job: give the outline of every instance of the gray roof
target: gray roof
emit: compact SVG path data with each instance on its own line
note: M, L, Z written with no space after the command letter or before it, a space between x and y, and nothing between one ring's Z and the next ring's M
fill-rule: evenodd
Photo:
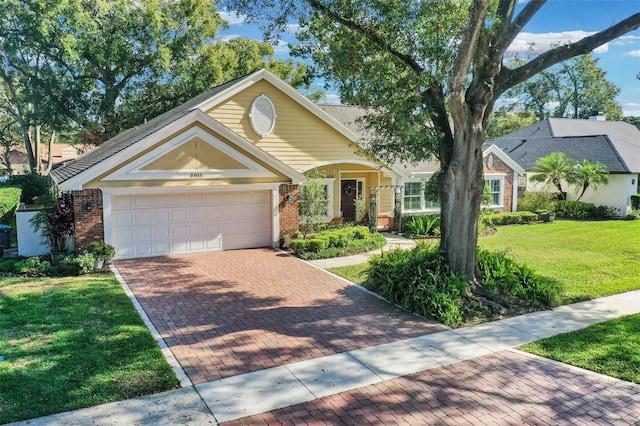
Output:
M640 172L640 131L637 127L625 122L618 122L553 118L535 123L525 128L487 142L495 144L506 152L513 160L517 162L526 170L532 170L535 161L553 152L564 152L568 156L577 160L587 160L591 162L600 162L606 165L610 173L635 173Z
M366 115L367 111L365 108L347 105L325 105L319 104L318 107L337 121L356 134L366 140L370 134L363 125L358 123L358 120Z
M243 79L250 77L252 73L240 78L210 89L186 102L142 124L120 133L74 160L63 163L58 167L52 170L50 176L59 184L83 172L159 130L187 114L204 101L221 92Z

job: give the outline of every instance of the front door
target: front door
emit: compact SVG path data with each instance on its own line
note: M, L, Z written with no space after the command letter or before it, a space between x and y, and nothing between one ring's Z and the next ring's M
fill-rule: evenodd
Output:
M341 180L341 210L342 216L344 221L355 221L355 216L356 212L355 205L355 200L357 197L357 180Z

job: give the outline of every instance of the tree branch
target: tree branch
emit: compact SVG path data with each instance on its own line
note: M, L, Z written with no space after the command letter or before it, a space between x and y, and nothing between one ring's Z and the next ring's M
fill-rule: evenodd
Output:
M500 35L500 36L496 43L501 57L524 27L546 2L548 0L530 0L525 6L522 11L518 14L513 22L510 21L510 16L505 16L505 20L504 24L504 28L508 28L506 32ZM506 23L511 22L510 25Z
M604 44L640 27L640 13L637 13L604 30L582 39L575 43L559 46L546 52L541 54L531 61L515 69L510 69L504 66L496 79L496 97L517 84L527 80L531 77L547 68L570 58L591 52L596 48Z
M425 71L411 56L391 47L389 43L385 42L381 36L371 29L345 18L317 0L307 0L310 6L316 10L323 13L336 22L357 33L362 35L371 41L382 50L397 58L411 69L415 74L420 75Z
M449 77L447 94L450 108L452 114L460 115L464 100L463 93L464 81L468 74L469 67L474 56L477 52L478 41L485 24L485 20L490 2L489 0L475 0L470 8L469 25L465 31L458 49L458 53L455 60Z

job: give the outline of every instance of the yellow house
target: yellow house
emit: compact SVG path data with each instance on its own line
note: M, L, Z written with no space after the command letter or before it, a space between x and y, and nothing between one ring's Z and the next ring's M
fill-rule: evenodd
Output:
M118 135L73 161L53 170L51 175L61 190L73 193L76 222L76 249L81 249L91 241L102 240L116 247L116 258L128 258L278 245L284 233L298 228L297 188L307 175L319 172L325 177L329 205L326 220L355 220L355 200L360 197L368 207L370 194L376 194L376 215L381 225L387 225L394 213L394 185L399 185L410 173L366 156L360 145L361 137L330 114L314 104L267 70L263 69L212 89L178 107L143 124Z

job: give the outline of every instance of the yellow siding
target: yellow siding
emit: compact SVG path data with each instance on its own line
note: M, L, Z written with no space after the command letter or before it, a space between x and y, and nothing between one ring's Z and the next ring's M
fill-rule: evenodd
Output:
M164 186L201 186L222 185L241 184L274 183L290 182L292 180L268 165L246 151L239 149L236 145L219 135L215 134L214 136L221 141L231 146L239 152L255 161L276 175L276 177L269 177L257 178L251 177L207 179L203 178L178 178L163 180L102 180L102 179L159 147L195 126L199 126L199 124L194 124L176 132L153 146L122 162L117 166L102 174L97 178L83 185L86 188L117 187ZM193 154L192 150L193 148L192 144L187 143L170 152L177 157L181 155L181 150L184 150L184 156L187 157ZM193 165L187 162L181 164L179 170L188 170ZM211 147L206 149L206 153L211 154L221 152ZM164 163L163 157L160 157L160 163ZM206 131L210 132L209 129L202 127ZM208 166L210 160L205 160Z
M320 162L326 161L356 159L363 160L363 156L354 153L362 151L358 146L289 97L266 81L261 81L237 94L228 100L210 110L208 114L251 141L283 162L296 170L306 169ZM253 131L249 119L249 109L254 99L261 94L266 95L273 103L276 110L277 118L273 132L265 137L261 137Z

